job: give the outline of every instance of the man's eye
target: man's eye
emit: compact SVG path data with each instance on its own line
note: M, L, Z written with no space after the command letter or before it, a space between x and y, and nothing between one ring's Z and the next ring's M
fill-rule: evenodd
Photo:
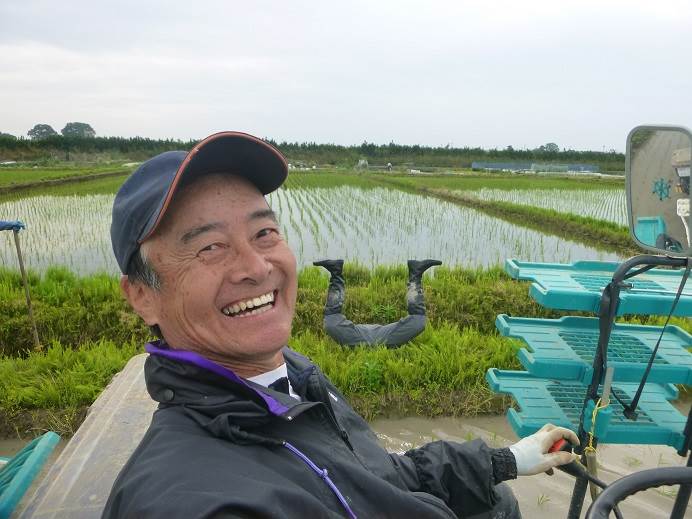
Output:
M258 238L262 238L273 235L274 234L278 235L278 230L271 228L266 228L261 230L257 233Z
M221 247L221 245L217 243L212 244L208 245L200 250L200 252L204 252L211 251L219 250Z

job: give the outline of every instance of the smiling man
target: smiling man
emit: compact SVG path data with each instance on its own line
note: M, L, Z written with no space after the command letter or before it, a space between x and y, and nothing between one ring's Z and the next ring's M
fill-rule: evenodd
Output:
M295 306L297 281L295 258L280 233L277 218L262 196L280 187L287 175L286 161L276 149L251 135L223 131L200 142L191 152L167 152L147 161L123 184L114 201L111 235L115 256L123 273L121 286L127 300L160 339L147 345L145 375L148 391L159 404L148 431L115 482L103 517L161 518L238 517L286 518L321 517L520 517L516 500L502 481L524 474L538 473L573 459L569 453L546 453L559 437L578 442L572 431L550 426L506 449L492 449L479 440L465 443L434 442L400 455L386 453L367 424L312 362L287 348Z

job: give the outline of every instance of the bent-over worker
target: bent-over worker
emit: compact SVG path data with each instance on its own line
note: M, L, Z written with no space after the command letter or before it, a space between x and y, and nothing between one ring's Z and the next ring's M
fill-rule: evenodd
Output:
M324 267L330 273L330 277L324 311L323 325L326 333L338 343L347 346L383 344L391 348L397 347L413 339L425 329L426 321L426 314L422 280L423 273L430 267L441 265L441 261L429 259L425 260L407 260L408 279L406 296L408 315L395 322L384 325L374 324L356 324L349 320L342 312L345 296L345 281L343 275L343 259L314 261L312 265Z

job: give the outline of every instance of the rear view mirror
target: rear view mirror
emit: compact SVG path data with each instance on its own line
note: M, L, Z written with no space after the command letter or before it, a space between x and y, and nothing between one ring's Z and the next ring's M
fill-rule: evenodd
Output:
M642 248L671 256L692 256L690 238L690 162L692 146L692 134L688 129L681 127L649 126L640 126L633 129L628 136L626 155L626 181L629 227L635 242Z

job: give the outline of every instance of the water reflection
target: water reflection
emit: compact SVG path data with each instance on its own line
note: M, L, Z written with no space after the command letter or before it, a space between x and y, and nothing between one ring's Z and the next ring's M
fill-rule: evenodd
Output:
M527 261L570 262L586 259L611 261L619 259L615 254L596 250L577 243L516 225L449 202L386 188L366 189L345 186L336 188L282 189L268 197L270 204L278 212L285 236L295 253L300 268L319 258L339 257L371 267L380 264L400 264L411 258L435 257L440 259L447 265L473 267L502 264L507 257L516 257ZM117 266L111 252L109 229L113 195L98 194L79 196L36 196L0 203L0 219L19 219L27 223L27 231L20 234L27 267L41 272L50 265L64 265L81 275L101 271L117 273ZM0 233L0 265L16 268L17 259L10 233Z

